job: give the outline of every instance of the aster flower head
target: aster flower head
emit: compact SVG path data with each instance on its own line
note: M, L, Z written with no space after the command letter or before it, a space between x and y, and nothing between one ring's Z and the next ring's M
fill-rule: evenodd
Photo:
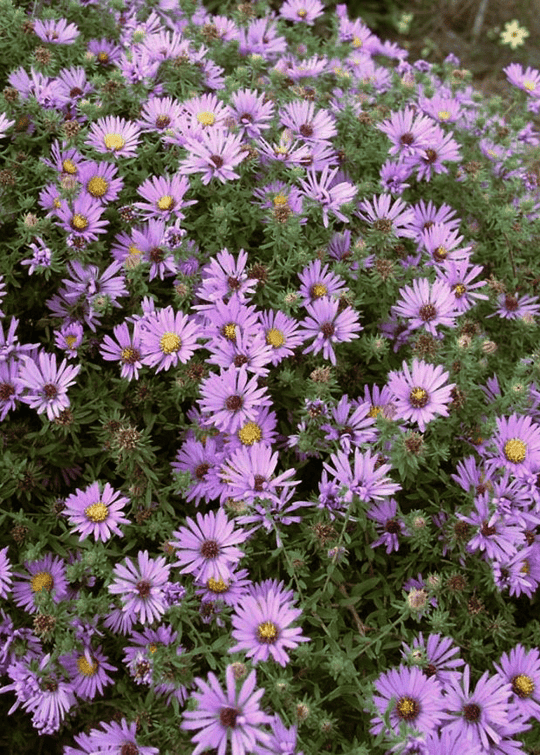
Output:
M234 433L247 421L254 421L260 408L270 406L271 402L266 388L259 388L256 377L250 377L245 365L238 368L232 364L227 370L223 370L220 374L212 374L200 384L201 398L199 402L201 410L208 414L213 425L224 432Z
M260 313L260 321L264 330L266 343L272 348L272 357L271 361L274 366L278 364L285 358L292 355L296 347L302 344L305 338L299 331L299 326L296 320L286 315L282 312L274 310L268 310Z
M499 661L494 666L502 684L511 684L511 701L525 720L531 717L538 719L540 715L540 654L537 648L526 649L520 643L508 652L503 653Z
M449 721L445 721L445 729L458 732L476 744L481 744L488 752L494 744L500 744L509 725L509 700L512 690L511 683L501 683L501 679L497 675L490 677L486 670L472 691L470 681L470 667L466 665L462 674L452 679L445 685L446 699L445 707L448 713Z
M284 106L280 114L280 119L283 126L289 130L292 136L307 142L330 142L337 132L334 117L327 111L322 109L315 111L315 106L313 102L302 100L296 100Z
M251 503L257 498L264 499L271 499L279 502L283 490L299 483L290 479L295 473L295 469L289 469L276 476L274 473L278 463L278 451L272 453L272 449L266 444L255 444L238 447L221 467L220 476L227 488L223 491L223 497L229 497Z
M324 5L318 0L287 0L281 7L279 11L280 16L285 19L297 23L303 23L309 26L313 25L314 21L324 13Z
M399 535L408 535L402 516L398 514L398 507L395 498L390 498L370 507L367 513L368 518L375 522L376 529L379 537L369 545L374 548L385 544L387 554L399 550Z
M225 755L229 741L235 755L245 755L261 744L267 744L270 740L269 734L260 727L272 723L272 717L260 710L259 702L264 692L263 687L255 691L256 673L253 669L238 691L233 666L229 664L226 673L226 690L223 690L217 678L211 671L208 675L206 682L198 677L195 681L199 688L192 696L198 704L197 710L184 710L181 728L189 730L201 729L191 740L197 744L191 755L198 755L208 748L217 748L218 755Z
M52 421L59 416L60 412L69 407L70 403L66 390L75 383L75 379L81 369L81 365L69 366L65 358L57 369L56 356L41 351L35 360L29 357L25 357L19 373L18 380L28 391L20 400L37 410L38 414L46 412L48 419Z
M141 745L137 738L137 721L129 723L123 717L120 722L113 721L100 723L98 728L91 729L88 734L75 735L75 741L83 747L83 753L107 753L111 755L160 755L157 747ZM79 755L79 751L75 751L73 755Z
M89 135L85 143L100 153L113 155L115 157L132 157L136 155L140 131L139 127L135 124L123 118L114 116L109 116L97 120L97 122L91 124Z
M9 546L7 546L0 550L0 598L5 599L11 591L12 581L12 568L10 560L7 554L8 554Z
M356 447L353 455L340 451L330 456L330 463L323 461L323 466L338 483L346 489L342 499L349 503L355 494L363 502L380 501L401 489L400 485L394 482L387 475L391 468L390 464L381 464L378 455L372 455L369 450L363 453Z
M389 721L393 731L398 734L400 724L405 724L413 729L425 734L436 730L445 717L444 711L445 707L441 684L433 677L427 678L423 672L417 667L408 668L402 666L384 673L375 682L376 695L374 693L373 701L379 712L372 720L371 733L375 735L383 732L390 734L382 718L389 710Z
M121 537L123 533L118 525L131 523L122 514L123 507L129 503L129 499L113 489L111 485L106 482L102 489L99 482L94 482L84 490L78 490L66 499L63 514L69 517L69 521L73 528L72 532L79 533L81 541L90 535L96 540L104 542L110 539L113 533Z
M439 634L430 634L426 639L421 632L414 640L411 646L403 643L402 655L412 662L420 655L422 659L421 669L429 677L434 677L444 686L451 679L459 677L460 673L456 670L465 663L459 656L459 648L449 637L443 637Z
M341 277L331 273L327 264L323 266L320 260L316 259L308 264L298 275L302 285L298 291L302 298L302 303L305 305L323 297L337 297L346 290L345 282Z
M521 476L526 474L535 473L540 470L540 425L532 420L530 416L513 414L509 417L496 417L497 431L491 440L499 455L487 458L488 467L503 466L511 470L514 475Z
M133 334L130 334L128 323L124 322L114 327L113 330L114 339L107 335L104 336L100 351L101 357L107 361L115 361L122 365L121 372L121 377L129 381L138 379L139 370L142 366L142 342L139 322L134 323Z
M260 136L262 131L268 129L274 113L274 103L271 101L265 101L265 95L249 89L243 89L233 93L230 100L231 116L235 121L237 127L242 135L250 139L256 139Z
M200 326L187 315L180 312L175 313L172 307L168 307L147 318L141 326L141 336L142 364L157 368L156 372L169 369L179 363L186 363L199 347L197 340L200 335Z
M176 174L171 177L167 176L152 176L148 178L139 186L138 193L146 202L135 202L133 206L140 210L145 219L152 218L161 218L168 222L171 218L182 219L186 216L181 210L185 207L196 203L196 200L184 200L184 196L190 187L188 178L180 174Z
M450 374L445 371L441 365L435 366L415 358L410 368L404 360L401 372L394 371L389 374L388 387L393 395L393 400L396 411L396 418L416 422L423 433L426 426L437 415L448 416L448 405L450 401L452 388L456 385L446 383Z
M401 157L418 154L421 149L429 146L429 138L435 124L432 118L415 112L412 108L407 107L404 109L392 114L392 116L378 125L379 130L386 134L392 143L389 154L393 156L397 155Z
M358 315L351 307L347 306L340 312L340 302L323 296L306 305L308 315L301 323L300 335L307 339L313 338L313 340L303 352L316 354L322 351L324 358L329 360L334 366L337 362L333 344L351 341L358 337L357 333L363 329L359 322Z
M124 183L123 179L117 175L118 171L116 165L104 161L100 162L88 161L83 163L79 171L78 178L83 190L101 204L107 204L117 199L123 187Z
M329 224L328 214L330 212L343 222L349 222L349 218L340 210L342 206L353 201L358 189L348 181L339 181L339 168L330 169L326 164L319 175L313 170L309 170L305 181L301 178L299 182L302 188L302 193L307 197L312 199L321 206L323 214L323 224L326 229Z
M83 192L73 200L71 205L64 201L62 201L56 213L60 221L61 227L73 237L82 239L86 243L97 240L98 235L105 233L108 221L102 218L103 212L103 205L90 194Z
M448 284L442 280L436 280L431 284L427 278L414 278L412 286L405 285L400 291L401 297L392 308L393 313L406 319L409 329L413 330L422 328L433 336L438 337L437 328L441 326L455 327L456 312L455 307L455 298Z
M302 633L301 628L291 626L301 614L301 609L294 608L290 600L284 598L281 592L270 587L259 594L245 597L235 608L235 612L232 617L232 636L237 642L228 652L245 652L247 657L252 659L254 665L261 661L267 661L270 657L284 668L290 660L286 649L296 648L300 642L310 641Z
M67 582L64 561L59 557L49 553L37 561L25 562L26 573L14 573L14 577L21 581L14 582L13 591L13 598L16 604L22 607L29 613L37 613L38 607L35 602L36 595L49 593L56 604L67 597Z
M498 306L495 313L487 317L492 317L496 315L503 319L515 320L522 319L526 316L530 318L534 318L540 314L539 297L524 295L504 293L497 297Z
M529 96L537 98L540 97L540 71L529 66L525 70L519 63L511 63L503 70L511 84L525 91Z
M68 673L76 695L82 700L91 700L104 693L104 688L115 682L106 671L116 671L118 669L109 663L101 648L92 649L87 647L79 651L75 650L59 659Z
M52 44L63 45L67 45L72 44L78 37L80 33L76 25L72 23L68 23L64 17L57 20L53 19L42 20L40 19L34 19L34 32L43 42Z
M193 573L199 582L206 582L210 579L217 580L229 580L232 571L244 554L237 546L248 538L248 532L240 528L235 528L234 522L230 521L223 510L219 509L216 513L212 511L205 515L197 514L195 521L189 517L186 518L186 525L173 533L174 538L171 542L176 549L178 560L174 566L182 566L181 573Z
M180 172L184 174L201 173L201 181L206 185L210 183L212 179L216 178L223 183L231 180L240 178L239 174L233 169L244 160L247 154L242 148L242 139L240 135L231 134L220 128L205 131L197 138L187 137L185 147L189 155L180 164Z
M149 558L148 551L139 551L136 565L131 558L126 558L123 564L118 564L113 571L114 581L107 587L110 593L120 595L122 602L122 611L132 619L138 618L142 623L150 623L161 618L168 608L165 600L164 591L169 578L169 568L164 557L153 559Z
M241 300L247 299L253 292L257 284L256 280L249 278L246 269L248 255L246 251L241 249L236 258L225 248L217 253L201 271L201 284L197 290L197 297L209 302L228 299L233 296L237 297Z
M373 195L372 200L364 200L358 204L358 216L367 223L375 230L385 234L392 234L397 237L412 238L416 235L412 227L414 216L413 210L409 207L399 198L395 199L389 194Z

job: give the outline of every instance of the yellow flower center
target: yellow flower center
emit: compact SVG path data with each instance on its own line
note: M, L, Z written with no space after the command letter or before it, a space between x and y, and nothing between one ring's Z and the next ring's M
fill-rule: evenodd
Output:
M155 653L157 649L157 645L153 644L152 644L148 646L149 651L153 654Z
M535 82L534 82L530 80L525 80L523 83L524 88L530 91L532 91L534 90L536 86Z
M312 286L310 292L313 298L319 298L325 296L327 293L327 287L323 284L319 283Z
M362 46L362 41L359 37L355 36L352 41L352 45L354 48L358 48Z
M197 118L198 122L205 126L209 126L214 124L215 118L214 114L208 111L203 111L197 114Z
M512 438L505 443L503 451L505 456L510 463L522 463L526 458L527 446L522 440L516 438Z
M457 298L461 298L466 292L466 287L463 283L459 283L455 285L454 290L455 295Z
M287 155L288 153L288 148L284 146L279 146L275 148L275 154L278 155Z
M129 246L128 251L130 255L138 255L142 254L142 251L132 244L132 245Z
M266 336L266 343L274 348L278 348L284 345L286 340L283 332L276 328L272 328L267 331Z
M74 345L77 339L77 337L72 335L68 335L65 340L67 344L70 349L73 348Z
M97 58L99 62L104 64L109 62L109 57L108 53L102 51L97 54Z
M79 671L82 675L90 677L96 674L99 666L98 662L93 658L90 664L85 656L80 656L77 660L77 666Z
M535 689L535 685L533 681L528 675L520 674L512 679L512 689L517 696L521 698L525 698L531 696Z
M62 166L64 172L73 175L77 173L77 168L73 161L69 159L67 159L63 161Z
M108 182L100 176L93 176L89 181L87 185L87 189L90 194L95 197L100 197L104 196L107 191L108 187Z
M273 202L274 206L279 206L286 205L288 202L287 197L283 194L279 194L274 197Z
M410 391L409 398L410 402L414 408L423 408L428 402L429 398L428 394L426 390L420 387L415 387Z
M113 150L113 151L121 149L126 143L124 138L120 134L116 133L106 133L103 138L104 143L107 149Z
M224 582L221 576L217 581L210 577L207 582L207 588L211 591L218 594L222 593L228 590L229 586L228 584Z
M54 582L53 578L51 574L47 572L39 572L31 578L31 588L33 592L40 592L44 590L50 591L54 587Z
M173 208L174 202L173 197L169 195L164 195L158 200L157 205L160 210L169 210Z
M258 625L257 632L257 637L259 641L263 643L270 644L274 643L278 637L279 633L279 629L274 623L270 621L266 621Z
M302 18L306 16L307 15L307 11L306 10L302 8L297 11L297 15Z
M368 413L368 416L372 418L376 418L382 411L382 407L377 405L372 405Z
M523 563L520 569L520 573L525 574L529 574L530 572L530 564L528 560L524 559Z
M170 354L176 352L180 349L182 342L180 337L176 334L171 332L167 332L161 337L160 342L160 347L163 353Z
M406 720L411 720L417 717L420 710L419 705L415 700L407 696L402 696L397 702L396 707L396 711L399 717Z
M123 362L128 363L132 363L138 359L136 359L137 355L135 350L129 347L127 347L121 350L121 358Z
M53 205L55 209L59 209L61 207L61 203L59 199L58 198L54 198L53 203Z
M72 227L76 230L81 231L88 227L88 221L86 217L78 213L73 215L71 222Z
M238 432L238 436L242 444L251 446L262 439L262 431L259 425L254 422L249 422L241 428L240 428Z
M223 336L233 342L236 338L236 324L230 323L223 327L222 332Z
M108 518L109 515L108 506L101 501L99 501L87 507L86 507L84 512L87 519L95 523L102 522Z
M447 110L442 110L438 111L438 116L440 120L447 120L451 117L451 113Z

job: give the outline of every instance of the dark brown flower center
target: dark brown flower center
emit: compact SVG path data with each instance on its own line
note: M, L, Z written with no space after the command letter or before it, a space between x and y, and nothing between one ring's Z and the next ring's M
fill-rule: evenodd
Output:
M210 465L207 463L200 463L195 469L195 476L199 479L203 479L206 475L209 469L210 469Z
M435 163L438 158L438 154L435 149L429 148L425 150L425 158L427 162L431 164Z
M220 709L220 721L223 726L234 728L236 725L237 718L239 714L239 712L236 708L225 707Z
M466 720L471 722L475 722L479 720L481 712L481 708L477 704L469 703L463 707L463 713Z
M399 698L396 704L396 712L399 718L408 721L414 720L420 712L420 707L417 701L407 695Z
M399 522L395 519L388 519L385 525L385 531L391 534L396 534L400 532L401 528Z
M406 132L400 137L400 141L402 145L411 145L414 141L414 137L412 133L410 132Z
M263 476L258 474L254 476L254 490L260 492L264 490L263 485L266 481L266 478Z
M228 397L225 402L226 408L230 411L236 411L241 408L243 404L243 400L241 396L237 395L233 395Z
M493 535L496 534L496 527L492 526L489 526L487 520L484 520L482 524L481 533L483 536L488 537Z
M200 552L203 557L209 559L215 558L219 555L220 551L219 544L214 540L208 540L203 542L201 546Z
M51 383L49 383L44 385L43 390L47 398L53 398L57 396L58 392L58 391L55 385Z
M151 589L151 583L147 580L142 580L136 583L136 588L141 598L145 599L150 595Z
M507 310L513 312L511 311L516 311L518 308L518 301L516 297L510 295L506 295L505 297L505 301L504 305Z
M299 130L301 135L304 137L308 138L312 136L313 134L313 128L311 124L308 123L306 124L301 125Z
M335 333L335 329L334 325L330 322L325 322L321 327L321 331L326 338L330 338Z
M0 400L4 401L8 400L10 396L12 396L15 392L14 387L10 384L6 383L2 383L0 386Z
M121 755L138 755L139 751L138 747L132 742L125 742L121 747L120 751Z
M433 320L437 315L437 310L433 304L426 304L421 306L419 310L419 314L421 319L426 322Z
M224 162L221 156L217 155L214 155L210 156L210 159L214 164L217 169L221 168L223 166Z
M156 117L155 123L156 127L162 129L166 128L171 122L170 116L166 115L160 115Z

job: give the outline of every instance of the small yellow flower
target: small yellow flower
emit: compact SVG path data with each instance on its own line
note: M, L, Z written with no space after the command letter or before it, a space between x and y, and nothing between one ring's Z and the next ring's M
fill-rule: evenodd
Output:
M525 40L529 35L529 31L524 27L520 27L518 21L514 19L511 22L507 22L503 31L500 36L502 44L509 45L513 51L522 45L523 45Z

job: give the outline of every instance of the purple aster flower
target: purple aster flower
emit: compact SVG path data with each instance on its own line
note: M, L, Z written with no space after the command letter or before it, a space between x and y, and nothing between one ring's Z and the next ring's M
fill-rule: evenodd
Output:
M146 179L138 188L138 193L146 202L137 202L132 205L140 210L145 219L154 218L160 218L167 221L172 218L183 219L186 215L182 212L183 208L196 203L196 200L185 201L184 196L190 187L188 178L180 174L176 174L171 177L165 176L152 176Z
M51 355L41 351L36 360L26 357L20 368L18 380L29 392L21 397L21 401L28 404L40 414L46 411L48 419L51 421L59 416L60 412L71 405L67 393L67 388L75 383L75 379L81 369L81 365L69 366L65 358L57 370L56 355Z
M203 134L211 130L221 130L226 128L228 124L229 108L213 93L208 93L182 101L183 112L188 116L188 124L191 119L196 126L196 130L193 135L196 139Z
M531 718L540 719L540 654L537 648L526 649L519 643L507 653L503 653L498 663L493 663L501 683L505 685L509 683L511 687L510 703L517 709L524 720Z
M78 37L80 33L76 25L72 23L68 23L64 17L57 20L53 19L42 20L36 18L33 23L33 28L34 32L43 42L52 44L63 45L67 45L72 44Z
M394 371L389 374L388 386L392 394L396 412L396 418L417 422L421 432L424 432L426 425L437 415L448 416L448 404L451 398L451 392L456 384L445 384L449 376L441 365L435 366L414 358L411 369L404 360L401 372Z
M201 331L200 326L193 320L181 312L175 312L171 306L160 310L152 316L147 318L141 326L140 336L141 334L142 364L157 368L156 372L169 369L179 363L187 363L199 345L197 341Z
M456 755L456 753L467 753L467 755L486 755L486 751L480 743L476 743L467 738L466 734L456 731L451 731L444 727L440 733L430 732L424 744L426 755L430 755L435 752L438 755ZM412 748L411 755L416 751Z
M345 502L351 502L355 494L361 501L366 502L381 500L401 489L400 485L394 482L387 475L391 468L390 464L380 464L379 455L372 455L369 450L363 453L355 447L353 459L350 455L342 451L332 454L330 458L331 464L323 461L323 466L335 479L337 483L345 489L342 497Z
M255 692L256 674L254 670L249 674L238 692L233 668L230 664L226 672L226 691L223 690L217 678L211 671L208 675L208 683L199 678L194 679L200 691L193 693L192 697L198 704L197 710L184 710L181 728L190 730L201 729L191 740L197 744L191 755L198 755L208 748L217 748L218 755L224 755L229 741L234 755L245 755L259 746L257 742L267 744L270 740L269 734L261 729L260 726L272 723L272 718L260 709L259 702L264 692L263 687Z
M290 626L302 613L301 609L294 608L292 602L278 591L271 588L261 594L246 596L235 607L235 612L232 616L232 637L238 642L229 649L230 653L245 652L255 666L260 661L267 661L270 657L284 668L290 660L286 649L295 649L300 642L310 641L304 636L300 627Z
M512 63L503 69L510 83L526 92L530 96L536 98L540 98L540 71L529 66L524 70L520 64Z
M280 114L280 120L283 126L290 130L293 136L307 142L330 142L337 133L334 117L328 111L321 109L316 112L314 102L303 100L296 100L284 106Z
M375 420L370 414L370 407L366 403L359 405L351 402L345 393L340 400L337 406L332 409L330 422L321 425L321 429L325 432L327 440L338 442L342 450L349 453L352 448L375 440L378 432L373 427Z
M166 611L168 607L165 602L164 595L165 586L168 581L170 568L166 563L165 558L150 559L147 551L139 551L137 559L138 565L134 564L130 558L126 558L123 564L118 564L113 571L114 580L108 587L108 591L113 594L120 594L122 602L122 611L132 617L136 615L142 623L150 623L159 619Z
M17 661L12 665L8 667L8 674L12 680L12 684L2 687L0 692L14 691L17 699L15 703L8 712L8 716L21 705L24 710L32 713L32 724L42 736L52 734L58 731L66 715L76 704L73 686L70 682L65 681L60 671L50 663L50 653L42 657L37 671L32 670L28 664L28 658L24 661Z
M35 602L36 594L45 591L50 594L55 603L58 603L66 597L67 589L65 566L62 559L49 553L41 559L31 562L25 562L26 573L14 573L14 576L25 581L17 581L13 587L13 598L17 606L23 607L29 613L35 613L39 610Z
M363 398L358 399L359 404L364 403L368 404L369 408L369 416L375 418L380 414L389 419L392 419L395 413L395 408L392 402L393 396L387 385L382 388L376 385L365 385Z
M81 99L94 91L94 87L87 81L84 68L71 66L71 68L64 68L59 72L56 80L58 95L58 99L67 114L73 116L75 108Z
M222 602L227 605L236 606L243 598L247 594L252 583L249 578L247 569L242 569L237 572L231 572L230 577L226 580L209 578L204 585L200 587L196 587L196 594L201 597L202 602ZM196 585L200 582L196 580Z
M253 54L262 56L266 60L271 60L275 59L286 51L287 43L285 37L277 35L277 23L272 19L267 17L265 18L257 18L250 21L247 30L242 28L239 31L239 51L241 56L253 55Z
M455 216L457 212L446 203L437 208L430 199L427 204L421 199L417 204L412 206L414 215L412 226L416 230L415 238L419 243L422 239L424 232L428 230L436 223L442 224L450 230L457 230L461 222Z
M33 241L28 244L33 253L32 257L29 259L22 260L20 264L25 265L29 265L28 274L31 275L39 268L45 269L50 267L52 259L52 252L50 249L40 237L35 237Z
M7 546L0 550L0 598L5 599L11 591L12 585L12 566L7 554L10 546Z
M180 573L193 573L199 582L205 582L209 579L220 580L228 580L233 569L244 554L236 545L246 540L249 533L242 529L236 528L234 522L230 521L222 509L218 509L217 513L211 512L205 515L198 513L195 521L189 517L186 518L186 526L172 533L175 539L170 542L176 549L178 560L174 565L183 567Z
M444 728L464 734L468 740L475 744L481 744L487 751L491 751L491 747L500 743L510 722L509 715L509 699L512 692L511 683L501 683L501 678L497 675L490 677L487 671L482 675L475 688L471 692L470 683L470 668L466 664L463 674L449 680L445 687L445 706L449 720L444 724Z
M108 116L98 120L90 125L90 131L85 143L100 153L107 153L111 154L115 157L134 157L137 153L137 148L139 141L140 128L137 125L120 117Z
M163 133L167 129L175 129L179 127L181 116L183 112L182 104L171 97L161 97L151 96L144 102L137 125L144 131L149 132Z
M136 721L129 723L123 718L119 723L112 721L108 723L100 722L101 729L91 729L88 735L79 735L75 737L76 741L88 748L87 752L96 754L103 753L110 755L159 755L158 748L141 745L137 738L137 725Z
M380 173L380 180L381 186L385 192L398 195L402 194L404 190L411 184L405 183L410 176L412 171L409 167L402 164L388 160L381 166Z
M74 237L83 239L86 242L97 240L98 235L105 233L108 220L102 219L103 207L92 195L86 193L82 193L72 201L71 207L67 202L62 201L57 211L57 215L61 222L60 224L63 229Z
M230 101L230 115L234 120L239 131L244 138L252 139L256 139L260 137L262 131L268 129L274 113L274 103L271 101L265 101L265 95L249 89L235 91L231 96Z
M246 269L248 255L246 251L241 248L236 259L225 247L201 270L201 283L197 291L197 297L209 302L228 299L235 295L241 302L252 294L257 284L256 280L249 278Z
M184 648L178 643L178 633L169 626L165 625L154 629L145 629L143 633L133 632L130 637L130 642L135 644L125 646L123 659L136 683L150 685L156 694L165 696L170 699L173 695L180 703L184 703L187 696L187 691L185 687L170 681L162 681L162 675L158 674L154 663L156 651L161 648L166 648L171 646L174 650L174 655L179 656L184 652Z
M286 0L279 10L279 15L287 20L312 26L315 20L324 14L324 5L318 0Z
M460 247L460 244L463 238L452 226L442 223L434 223L428 228L422 231L420 241L420 245L424 247L425 251L429 256L430 264L436 264L437 266L442 263L447 264L451 261L462 261L469 258L469 254L472 248L471 246Z
M142 366L141 358L142 354L142 345L140 327L138 321L134 324L132 336L130 333L128 324L125 322L118 325L113 328L113 334L116 341L107 335L104 335L100 350L101 356L107 361L114 361L119 362L122 366L121 373L121 377L130 381L139 377L139 370Z
M233 365L219 374L212 374L201 382L200 388L201 396L199 403L202 412L207 413L213 425L224 432L234 433L247 421L254 421L261 407L271 406L271 401L266 388L259 388L256 377L249 378L245 365L238 368Z
M234 434L227 436L226 441L226 449L231 452L240 447L247 447L259 444L263 444L270 446L276 441L277 433L276 434L277 418L275 412L271 411L267 407L263 407L258 413L255 420L244 423Z
M376 694L374 694L373 701L379 712L372 720L371 733L376 735L384 731L387 735L391 734L383 720L383 716L388 712L390 725L394 733L398 734L401 723L424 734L436 730L444 717L445 703L440 682L433 677L428 678L418 667L400 667L382 674L375 682Z
M106 671L114 671L118 669L110 664L100 647L93 649L85 647L83 651L74 650L66 656L62 656L60 660L70 676L70 681L77 696L84 700L93 700L97 694L104 695L104 687L114 683L113 679L108 675Z
M275 753L281 753L284 755L303 755L303 751L296 751L297 741L297 726L295 725L289 728L286 727L279 716L275 713L271 726L272 730L271 737L268 747L259 747L260 755L275 755Z
M60 330L55 332L55 344L57 348L61 349L67 354L68 358L76 358L78 355L78 349L82 344L84 332L82 325L78 322L63 324Z
M454 296L454 306L457 313L461 314L470 309L480 300L487 300L489 297L485 294L480 293L475 290L486 286L486 280L475 281L475 278L483 272L484 268L480 265L476 265L470 266L470 262L469 257L461 260L450 260L445 264L444 268L438 270L437 275L440 280L444 280L450 287Z
M256 333L260 331L258 313L256 307L247 304L238 297L233 295L228 301L216 300L211 304L194 305L194 309L204 313L204 337L211 340L223 338L234 341L239 333L247 335Z
M121 233L117 235L114 246L111 251L116 260L123 263L126 268L133 269L143 260L150 264L148 277L151 282L157 275L162 281L167 276L178 273L178 266L174 256L167 244L167 228L163 220L151 218L145 225L131 230L131 234Z
M536 544L519 550L511 557L500 561L495 561L492 565L494 581L500 591L508 589L511 597L525 594L531 599L539 586L540 578L540 558L539 550Z
M220 339L206 346L211 352L211 356L205 360L209 364L214 364L226 370L231 365L240 368L243 364L249 372L259 377L266 377L270 371L266 365L271 364L273 355L271 346L266 343L265 335L261 332L254 334L238 334L235 340Z
M405 163L416 169L416 176L418 181L424 180L429 181L434 174L448 173L448 167L443 163L448 162L459 162L462 158L459 151L460 147L458 143L449 132L446 134L440 126L436 125L429 135L429 146L421 149L420 154L405 158Z
M525 536L521 528L514 524L509 524L499 513L493 512L488 493L475 496L473 509L468 516L457 512L458 519L472 526L476 531L467 544L467 552L473 552L478 551L485 552L487 558L503 561L515 555L517 551L517 546L526 545Z
M432 98L420 97L418 104L425 114L429 116L439 123L451 123L455 122L460 118L462 103L460 103L457 97L450 97L436 93Z
M286 222L291 215L295 216L300 224L303 225L307 222L307 218L302 217L303 209L303 198L298 188L294 187L290 187L282 181L276 181L267 185L260 189L255 189L253 193L260 201L254 202L254 204L258 204L262 209L272 210L272 216L277 222L282 223ZM264 217L263 222L268 222L268 218Z
M304 327L299 332L306 339L313 338L313 342L302 353L315 353L323 352L323 357L330 360L333 365L337 364L333 344L351 341L358 337L357 333L363 329L358 320L358 315L351 307L347 306L340 311L340 302L324 297L306 305L308 316L299 324Z
M438 336L437 328L440 326L455 327L456 312L455 307L455 298L448 284L442 280L436 280L431 284L427 278L414 278L412 286L404 286L400 291L401 297L392 308L392 313L407 319L409 331L424 328L427 332L436 337Z
M435 125L434 121L428 116L417 113L410 106L404 109L392 114L391 118L381 123L376 127L388 136L392 143L389 154L393 156L397 155L401 158L412 155L418 155L420 150L429 146L429 140Z
M375 230L385 234L392 234L397 237L406 238L413 238L416 234L412 227L414 215L413 210L404 203L400 198L394 200L389 194L373 195L372 200L364 200L358 204L358 216L367 223Z
M319 258L309 263L298 276L302 284L298 291L302 299L304 305L311 303L315 300L326 296L331 297L337 297L346 291L345 281L341 277L330 272L328 264L323 266Z
M497 452L497 456L487 456L486 462L487 468L504 467L510 470L514 475L521 476L540 471L540 425L532 420L530 416L514 414L509 417L496 417L497 430L491 440Z
M227 181L240 178L239 174L233 169L244 160L247 154L242 147L242 139L240 135L231 134L220 128L204 131L199 138L187 137L185 147L188 152L187 158L180 163L180 171L185 174L202 173L201 181L206 185L215 177L223 183Z
M0 115L0 139L5 137L8 129L15 124L15 120L9 120L5 113L1 112Z
M304 340L304 336L299 333L299 325L296 320L287 316L282 312L274 310L267 310L260 313L260 322L264 330L266 343L272 347L272 364L275 366L280 363L283 359L293 354L296 347L302 344Z
M298 481L291 480L295 473L295 469L289 469L276 476L274 474L278 461L279 455L277 451L273 453L271 448L265 444L260 443L237 448L222 466L219 474L226 487L221 496L225 499L229 497L243 501L250 505L256 498L280 501L283 489L297 485Z
M221 486L218 481L217 472L224 455L218 448L215 438L207 437L204 442L192 438L188 438L176 455L176 459L172 464L173 470L177 472L189 472L193 481L185 494L187 502L194 500L197 506L202 498L209 502L218 496Z
M397 515L397 503L394 497L370 507L367 513L368 518L374 521L379 538L370 544L371 549L385 544L387 554L399 550L399 540L398 535L408 535L405 525L401 517Z
M538 297L523 295L521 296L516 293L514 294L500 294L497 299L498 303L498 307L495 313L487 316L492 318L497 314L500 318L514 320L519 319L531 321L536 316L540 313L540 306Z
M422 662L421 668L426 676L436 678L444 686L452 679L457 678L461 675L456 669L465 664L461 658L455 656L459 654L459 648L452 639L438 634L430 634L426 640L421 632L414 640L412 646L403 643L402 655L413 663Z
M99 162L89 161L82 164L78 176L78 180L81 184L83 191L90 195L94 200L103 204L107 204L117 199L123 187L124 183L123 178L117 176L118 170L115 165L107 162Z
M329 224L328 213L332 212L341 222L349 222L349 218L341 211L341 206L353 201L358 189L348 181L337 182L338 173L342 175L339 168L330 169L326 164L318 177L314 170L308 171L306 180L299 181L305 196L314 200L321 206L323 214L323 224L326 229Z
M77 490L66 499L63 514L69 517L73 533L79 533L80 540L84 540L87 536L92 535L96 541L106 542L114 533L121 537L123 533L118 524L130 524L129 520L122 516L122 508L129 503L129 499L113 489L110 484L106 482L102 490L100 484L96 481L84 490Z
M299 141L294 139L290 131L286 129L281 134L278 142L271 144L261 137L258 139L258 147L260 151L260 160L264 165L276 161L289 165L300 165L304 160L309 159L310 152L308 148L304 143L297 146Z
M19 363L12 359L4 360L0 360L0 422L4 419L9 411L15 409L18 401L21 401L24 388L18 379L19 371Z
M116 63L119 61L121 53L121 48L113 42L104 38L99 39L90 39L88 42L88 51L94 55L99 66L105 66Z

